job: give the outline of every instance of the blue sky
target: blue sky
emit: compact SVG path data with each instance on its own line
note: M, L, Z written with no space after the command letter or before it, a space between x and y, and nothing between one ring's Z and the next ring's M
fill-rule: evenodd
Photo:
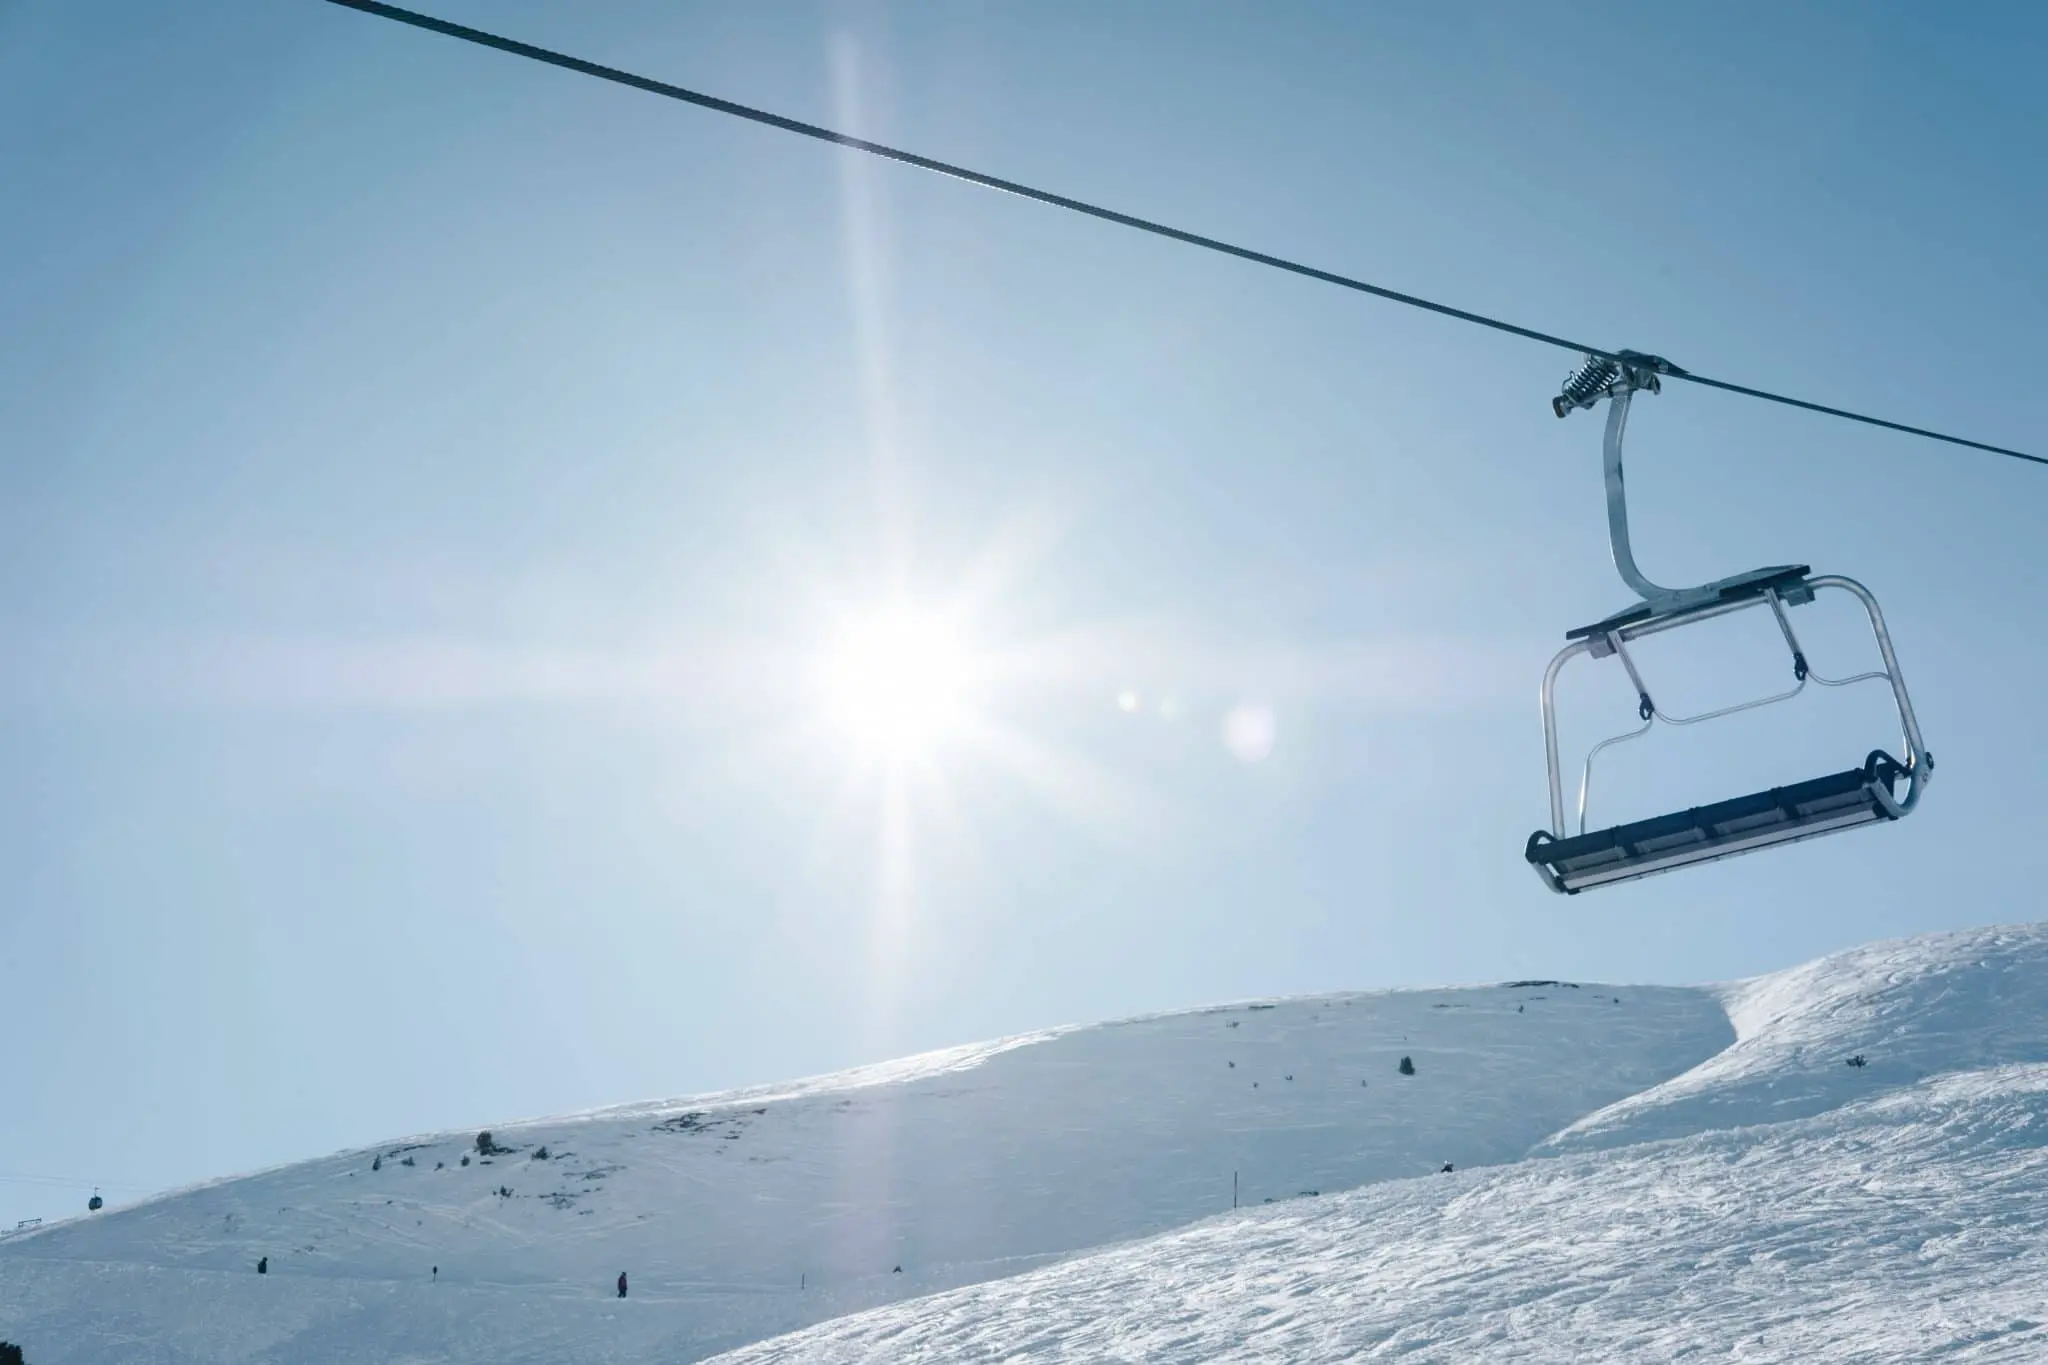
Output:
M1652 577L1695 581L1788 559L1863 578L1886 606L1940 774L1910 822L1565 902L1542 891L1519 854L1546 807L1535 686L1562 633L1628 601L1605 558L1594 416L1549 417L1569 356L315 4L0 6L0 698L0 965L14 1044L0 1051L0 1219L69 1212L95 1180L116 1197L394 1135L794 1075L1005 1032L1243 996L1556 974L1624 981L1726 979L1872 937L2034 916L2048 854L2031 834L2042 742L2043 471L1678 385L1640 405L1630 447L1640 555ZM2048 295L2037 230L2048 207L2048 18L2029 6L1530 7L439 3L434 12L1599 344L1654 350L1698 371L2040 450L2048 406L2033 372ZM971 691L986 743L946 742L894 779L853 755L812 672L837 622L903 599L950 612L990 666ZM1619 759L1595 811L1643 815L1845 767L1891 736L1881 696L1823 696ZM1654 656L1685 700L1728 700L1776 683L1768 640L1732 630ZM1590 669L1566 716L1581 743L1627 721L1626 690ZM1271 715L1271 753L1248 763L1221 741L1233 709ZM1813 608L1815 651L1853 662L1854 620Z

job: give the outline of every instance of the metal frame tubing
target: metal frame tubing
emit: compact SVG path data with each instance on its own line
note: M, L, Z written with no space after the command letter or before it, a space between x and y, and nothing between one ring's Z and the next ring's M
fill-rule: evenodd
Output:
M1903 816L1915 807L1932 768L1882 613L1874 596L1858 581L1840 575L1824 575L1806 580L1813 589L1832 588L1850 593L1862 603L1874 633L1900 719L1909 784L1906 796L1898 802L1881 793L1881 799L1894 816ZM1552 836L1567 838L1555 708L1556 682L1565 663L1575 656L1592 652L1592 640L1579 638L1555 654L1544 675L1540 695L1549 777ZM1669 615L1657 616L1616 628L1610 635L1622 644L1666 631L1774 602L1774 595L1762 594L1738 601L1720 602ZM1625 546L1624 540L1616 542L1618 554Z

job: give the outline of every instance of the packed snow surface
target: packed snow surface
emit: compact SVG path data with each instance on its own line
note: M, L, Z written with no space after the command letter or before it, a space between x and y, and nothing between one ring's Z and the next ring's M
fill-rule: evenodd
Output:
M1782 1125L1708 1132L1675 1142L1379 1185L1339 1198L1235 1217L1020 1277L876 1311L735 1353L728 1362L1224 1360L1304 1361L1397 1357L1450 1361L1720 1360L1823 1361L2048 1359L2048 1151L2048 1065L1966 1072Z
M1445 1360L2041 1361L2048 1353L2048 999L2048 930L2033 925L1871 945L1725 990L1738 1042L1684 1075L1586 1117L1538 1149L1555 1157L1378 1185L1338 1197L1239 1214L1025 1275L851 1317L733 1354L739 1362L1418 1359Z
M490 1128L494 1155L478 1153L475 1131L416 1138L216 1184L0 1242L0 1329L34 1341L34 1365L87 1361L235 1362L422 1361L686 1361L862 1308L1026 1270L1085 1249L1178 1228L1233 1206L1294 1198L1461 1165L1512 1162L1571 1121L1682 1072L1733 1040L1722 1006L1704 990L1536 985L1380 993L1262 1002L1038 1034L785 1086ZM619 1271L630 1274L630 1299L612 1297Z
M489 1156L471 1132L415 1138L183 1192L0 1241L0 1336L24 1342L32 1362L689 1361L737 1346L733 1360L1645 1359L2048 1359L2048 1256L2035 1233L2048 1213L2048 930L2028 925L1874 945L1725 989L1617 988L1549 982L1262 1002L1026 1036L785 1086L493 1127Z

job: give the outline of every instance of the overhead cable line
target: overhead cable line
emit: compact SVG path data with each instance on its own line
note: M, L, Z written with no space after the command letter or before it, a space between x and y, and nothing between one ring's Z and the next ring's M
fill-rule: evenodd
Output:
M375 0L327 0L333 4L770 127L883 158L962 181L1537 342L1616 362L1635 353L1612 351L1322 269L830 129ZM2047 466L2048 458L1696 374L1671 365L1661 373L1708 387L1894 431Z

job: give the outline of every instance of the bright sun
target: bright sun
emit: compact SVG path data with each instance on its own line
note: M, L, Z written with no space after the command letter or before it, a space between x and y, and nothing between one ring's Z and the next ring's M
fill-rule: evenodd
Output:
M833 722L867 757L893 763L925 758L967 722L972 660L956 632L941 617L907 606L893 606L841 624L822 658L818 681Z

